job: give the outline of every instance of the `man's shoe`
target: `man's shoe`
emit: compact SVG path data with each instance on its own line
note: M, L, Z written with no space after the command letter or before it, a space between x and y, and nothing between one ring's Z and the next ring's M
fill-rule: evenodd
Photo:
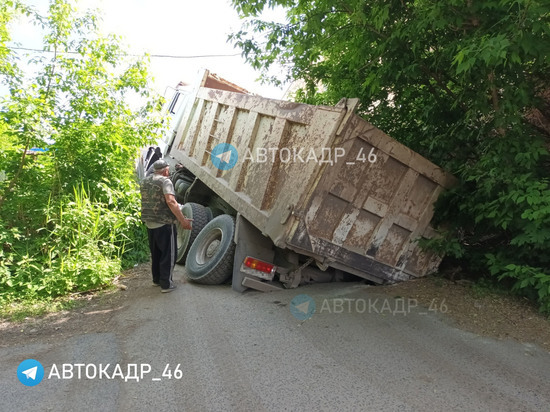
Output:
M161 293L167 293L171 292L177 288L178 287L174 284L172 284L169 288L165 289L161 289Z
M154 282L152 282L152 286L161 286L160 283Z

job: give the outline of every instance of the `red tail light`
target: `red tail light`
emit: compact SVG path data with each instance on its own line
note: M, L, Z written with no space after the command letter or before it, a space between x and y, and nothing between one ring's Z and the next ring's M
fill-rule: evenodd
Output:
M250 257L246 257L244 261L244 265L254 270L257 270L265 273L272 274L274 273L276 268L275 265L266 262Z

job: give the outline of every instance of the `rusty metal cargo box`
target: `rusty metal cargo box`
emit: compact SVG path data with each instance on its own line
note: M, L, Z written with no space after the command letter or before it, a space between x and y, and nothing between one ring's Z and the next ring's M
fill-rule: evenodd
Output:
M306 105L202 87L192 97L180 123L171 154L279 247L286 248L314 258L319 266L333 266L379 283L397 281L422 276L436 268L441 259L420 249L417 244L418 238L432 238L435 234L429 225L433 212L433 204L442 190L452 185L453 178L431 162L399 143L355 114L357 99L344 99L335 107ZM237 163L229 171L216 168L210 158L212 149L220 143L228 143L236 148L239 155Z

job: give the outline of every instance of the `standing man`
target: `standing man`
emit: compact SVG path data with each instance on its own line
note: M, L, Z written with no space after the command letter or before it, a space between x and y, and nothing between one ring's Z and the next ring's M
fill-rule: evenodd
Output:
M152 269L153 285L161 285L161 293L172 292L176 287L172 280L172 275L175 262L177 247L177 234L175 222L179 222L183 229L191 230L191 219L187 219L182 213L176 200L174 188L169 176L169 165L161 159L152 164L153 173L145 177L141 184L141 219L146 224L148 231L148 237L152 260Z

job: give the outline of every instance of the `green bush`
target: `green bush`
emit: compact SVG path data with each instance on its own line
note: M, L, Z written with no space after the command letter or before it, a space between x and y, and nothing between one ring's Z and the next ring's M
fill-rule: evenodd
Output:
M73 196L62 199L57 207L49 207L45 227L36 230L37 235L23 241L18 229L14 228L10 231L4 229L0 234L0 240L10 252L2 251L0 266L0 295L4 303L19 300L31 301L52 298L74 292L80 292L101 288L110 284L119 275L124 264L131 265L148 258L146 237L139 236L142 232L135 206L136 194L132 197L125 197L124 201L134 198L134 204L128 203L127 208L121 207L119 199L118 208L90 199L85 189L81 185L75 189Z
M97 18L94 14L77 12L68 0L51 0L47 15L41 15L21 1L10 1L0 8L0 74L10 93L0 99L0 303L48 301L66 294L98 289L109 285L123 269L148 259L146 232L139 219L139 197L134 176L134 162L141 148L154 138L160 124L158 110L161 99L148 88L149 77L146 60L128 58L115 36L102 37L97 28ZM45 51L57 50L28 60L28 74L22 71L17 63L26 56L16 55L9 46L10 22L13 16L25 14L32 24L40 26ZM144 106L134 110L128 102L139 100ZM28 149L34 148L43 149L40 153Z
M537 0L466 1L449 0L429 1L342 0L336 6L332 0L290 2L286 0L231 0L234 7L246 20L244 28L229 37L252 65L262 70L264 79L271 81L273 73L281 72L280 80L301 80L304 86L295 96L303 102L334 104L344 97L359 97L362 103L360 111L372 124L457 176L458 186L441 199L435 214L446 231L441 241L428 242L429 246L457 258L461 266L480 277L491 276L538 302L542 310L550 312L550 299L547 286L550 273L550 156L550 2ZM287 22L261 21L261 12L275 4L287 8ZM270 70L275 63L279 63L289 71Z

